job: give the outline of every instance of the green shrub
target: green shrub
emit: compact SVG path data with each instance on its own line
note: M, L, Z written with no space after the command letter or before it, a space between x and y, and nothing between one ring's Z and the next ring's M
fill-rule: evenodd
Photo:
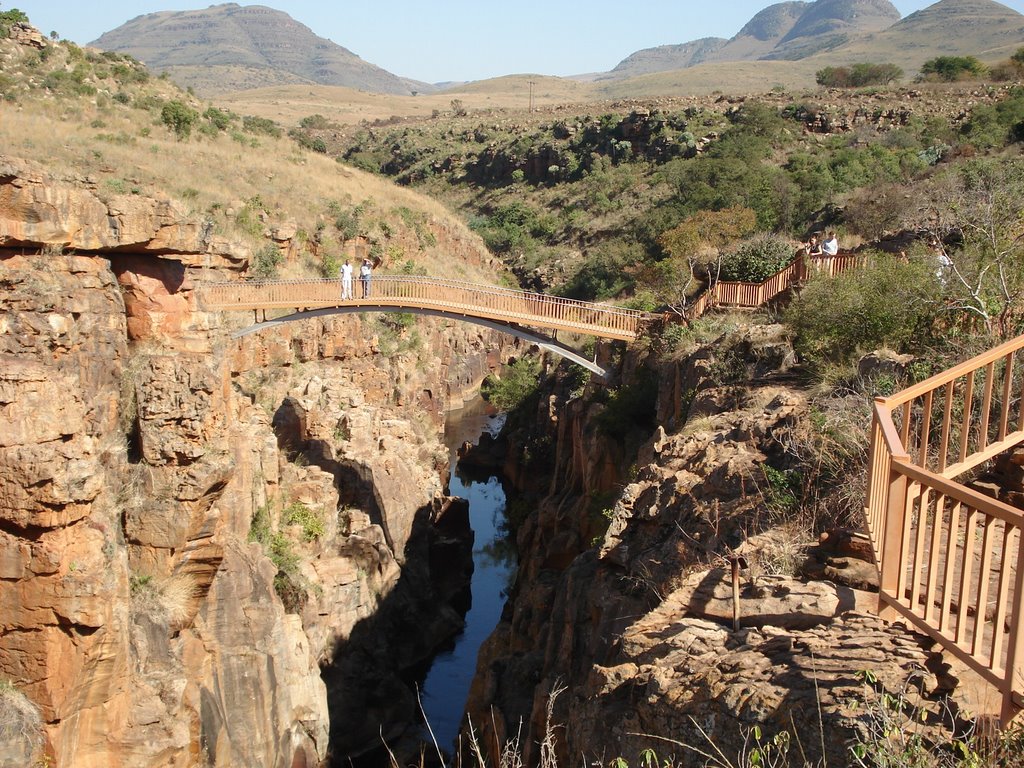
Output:
M203 113L203 117L213 126L219 131L226 131L234 120L236 118L230 112L216 108L211 106Z
M872 85L887 85L903 77L903 71L896 65L889 63L883 64L859 63L849 67L827 67L816 72L816 82L820 85L827 87L862 87Z
M534 358L521 358L513 363L504 370L504 375L500 377L488 376L481 388L483 397L500 410L505 411L515 410L537 393L539 384L540 361Z
M622 386L610 393L604 409L596 419L598 429L607 436L615 440L623 440L636 431L649 431L654 428L658 386L656 377L649 372L641 370L634 382Z
M311 541L321 538L325 533L325 525L321 515L301 502L295 501L285 507L282 513L282 522L287 525L301 525L304 541Z
M815 366L851 361L858 353L885 346L898 350L904 349L928 329L939 308L940 284L933 265L924 260L904 262L886 254L874 254L867 266L832 278L813 278L786 311L784 318L796 333L796 349L806 361Z
M0 12L0 39L7 38L10 32L10 28L16 23L29 23L29 17L23 12L16 7L8 11Z
M723 257L719 276L721 280L737 281L759 283L776 273L792 261L796 252L792 244L777 235L765 233L753 237L745 241L734 251Z
M187 139L190 135L193 125L199 118L199 113L182 102L177 100L173 100L163 105L161 112L161 120L175 135L179 141Z
M926 78L949 82L974 77L979 77L985 74L988 69L978 59L972 56L940 56L925 62L921 68L921 75Z
M251 116L243 116L243 129L250 133L266 135L275 138L279 138L282 134L282 130L273 120Z
M270 279L276 276L278 266L285 260L279 249L276 245L269 243L262 247L255 253L249 269L250 274L255 277L261 279Z
M263 548L266 555L277 569L274 579L274 587L287 612L296 612L303 607L308 597L304 580L299 572L299 556L294 550L292 543L283 533L273 530L270 519L270 509L264 506L256 510L251 523L248 540L259 543Z

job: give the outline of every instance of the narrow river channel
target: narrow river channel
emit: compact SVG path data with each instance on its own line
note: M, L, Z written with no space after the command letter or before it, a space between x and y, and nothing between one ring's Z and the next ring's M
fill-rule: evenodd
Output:
M458 467L456 452L464 441L477 442L483 433L496 435L504 422L504 414L490 415L483 400L478 400L461 410L449 414L445 438L451 454L450 494L467 499L474 538L470 607L465 618L465 629L453 641L453 645L437 654L420 688L423 708L438 745L446 751L452 751L460 726L480 646L497 626L515 567L514 553L504 540L502 531L505 518L506 494L500 477L495 474L470 477Z

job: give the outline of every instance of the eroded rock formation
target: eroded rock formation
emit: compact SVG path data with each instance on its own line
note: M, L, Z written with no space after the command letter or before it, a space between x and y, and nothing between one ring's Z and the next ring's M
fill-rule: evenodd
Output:
M878 689L897 700L904 692L928 712L929 729L941 722L942 698L957 682L924 637L871 615L878 597L839 580L813 582L799 576L795 558L806 543L798 533L774 525L778 502L771 499L771 470L781 474L788 465L791 447L810 417L808 398L786 376L794 357L781 327L753 327L719 339L653 371L659 385L649 404L656 427L638 422L624 434L609 409L622 408L624 398L570 397L558 388L538 414L535 430L553 441L550 483L517 532L522 562L511 601L497 630L481 650L468 711L484 748L494 760L510 739L518 738L528 764L536 764L543 748L554 749L560 763L621 758L637 762L646 748L676 765L705 764L697 749L730 760L755 746L754 725L767 745L779 734L812 763L849 764L851 745L880 706ZM646 360L627 354L617 386L644 380ZM738 583L740 630L733 630L732 559L744 563ZM520 436L513 435L509 455L522 457Z
M475 328L431 319L419 327L421 341L385 357L380 347L402 331L350 316L229 342L222 319L196 310L194 285L247 264L248 250L210 234L209 225L182 212L170 201L133 196L104 203L82 178L55 179L21 161L0 161L0 468L0 677L13 682L41 713L49 764L64 767L235 765L314 766L328 756L358 752L395 722L365 699L360 676L384 671L390 680L388 709L412 709L412 692L399 690L395 671L426 656L460 622L421 554L430 550L433 524L450 511L442 480L448 458L439 438L443 416L501 360L500 342ZM421 628L394 643L378 638L399 615ZM334 684L329 703L321 665ZM33 756L19 753L12 764L28 764Z

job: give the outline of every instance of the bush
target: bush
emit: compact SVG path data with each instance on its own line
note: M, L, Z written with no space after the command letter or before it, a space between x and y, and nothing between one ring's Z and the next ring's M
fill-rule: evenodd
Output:
M533 358L521 358L506 368L502 377L488 376L481 388L483 397L501 411L511 411L521 406L538 391L540 367L540 361Z
M203 113L203 117L219 131L226 131L230 126L234 119L234 117L230 112L211 106Z
M949 82L974 77L979 77L985 74L988 68L973 56L940 56L925 62L921 69L921 75L926 78Z
M304 541L311 541L321 538L325 533L325 525L321 515L302 502L296 501L288 505L282 512L282 520L285 525L301 525Z
M765 233L751 238L740 245L737 250L725 256L722 261L719 276L721 280L737 281L759 283L778 272L794 258L795 250L792 244L777 235Z
M622 441L638 430L648 432L654 428L658 388L657 378L647 370L640 370L635 381L622 386L610 394L604 409L597 417L596 422L599 430L611 439Z
M941 287L933 265L924 260L904 262L885 254L874 254L866 267L831 278L813 278L785 312L784 319L795 331L797 352L810 364L820 367L828 363L847 363L860 352L885 346L898 350L908 347L921 334L926 332L939 308L938 299Z
M872 85L887 85L903 77L903 71L896 65L889 63L883 64L859 63L849 67L827 67L816 72L816 82L825 87L862 87Z
M185 140L190 136L193 125L199 118L199 113L180 101L174 100L165 104L161 111L161 120L175 135L178 140Z
M282 134L281 128L273 121L269 119L252 116L244 116L242 121L244 130L250 133L266 135L275 138L279 138Z
M22 11L16 8L14 8L8 11L0 12L0 39L8 38L11 26L16 23L29 23L29 17Z
M250 266L250 274L255 277L261 279L270 279L276 276L278 266L283 262L284 258L277 246L271 243L266 245L256 252Z

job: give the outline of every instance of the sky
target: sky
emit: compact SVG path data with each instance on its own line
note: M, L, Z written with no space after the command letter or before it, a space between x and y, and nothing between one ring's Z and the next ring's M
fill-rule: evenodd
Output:
M241 0L240 5L258 4L281 10L322 36L395 75L431 83L485 79L514 73L565 76L608 71L629 55L644 48L683 43L703 37L732 37L759 11L772 4L772 0L632 0L516 0L510 3L475 0L266 0L256 3ZM218 3L181 0L0 0L0 11L20 8L44 35L56 30L60 37L84 45L133 18L146 13L202 9ZM930 5L933 0L893 0L903 17ZM1001 0L1004 5L1024 14L1024 0Z

